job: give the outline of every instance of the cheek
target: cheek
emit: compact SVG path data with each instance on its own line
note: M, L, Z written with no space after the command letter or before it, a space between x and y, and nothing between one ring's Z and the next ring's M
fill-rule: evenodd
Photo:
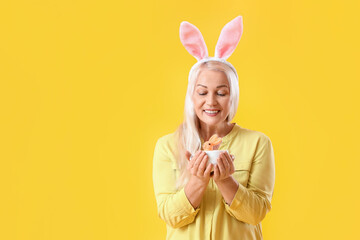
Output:
M196 112L200 112L201 107L201 103L200 105L199 102L194 101L193 104L194 102L194 108Z
M227 99L223 99L221 102L221 104L224 108L225 109L229 109L230 107L230 98L225 98Z
M201 99L199 99L195 97L194 99L193 97L193 102L195 107L197 107L202 106L204 101Z

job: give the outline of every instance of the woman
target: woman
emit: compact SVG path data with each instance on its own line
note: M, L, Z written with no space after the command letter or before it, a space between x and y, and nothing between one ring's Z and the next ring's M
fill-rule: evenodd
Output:
M183 22L180 27L180 34L181 40L185 47L199 61L190 70L188 87L185 102L184 121L174 133L168 134L159 138L155 147L153 163L153 181L159 217L165 221L167 228L167 239L211 239L215 240L234 239L262 239L262 233L261 222L271 209L271 201L274 189L275 175L274 155L271 141L264 133L244 128L231 121L235 115L237 109L239 96L238 76L234 67L224 59L231 55L240 39L242 32L242 18L239 16L227 24L222 30L215 51L215 57L208 57L206 46L199 30L189 22ZM215 149L228 150L230 154L226 153L219 156L215 165L210 164L206 167L208 159L201 147L214 133L223 138L221 144Z

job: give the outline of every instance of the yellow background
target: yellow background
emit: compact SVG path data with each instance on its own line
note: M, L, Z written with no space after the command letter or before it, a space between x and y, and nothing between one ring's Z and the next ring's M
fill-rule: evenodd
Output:
M243 15L244 32L237 48L229 59L239 73L240 104L234 121L243 127L263 132L271 138L275 152L276 178L272 209L262 222L264 239L360 239L358 228L360 210L359 199L360 168L359 87L359 1L292 1L286 0L264 1L105 1L52 1L38 0L34 1L2 1L0 5L0 137L0 239L8 240L73 239L165 239L166 231L164 222L158 218L152 182L152 160L155 143L160 136L173 132L183 119L183 108L189 70L196 61L185 49L179 39L179 28L181 21L188 21L200 28L212 57L222 27L238 15Z

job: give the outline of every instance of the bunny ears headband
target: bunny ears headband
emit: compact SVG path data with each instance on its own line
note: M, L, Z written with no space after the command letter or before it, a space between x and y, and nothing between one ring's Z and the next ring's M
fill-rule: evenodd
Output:
M239 78L235 69L226 59L231 56L237 45L240 40L243 31L243 27L242 16L239 16L234 19L226 24L223 28L220 34L215 50L215 57L209 57L207 47L205 43L204 39L201 33L197 27L190 23L186 21L181 22L180 27L180 39L182 43L188 52L197 59L198 62L191 68L189 76L189 81L192 72L195 67L203 62L212 61L218 61L227 64L234 72L237 78Z

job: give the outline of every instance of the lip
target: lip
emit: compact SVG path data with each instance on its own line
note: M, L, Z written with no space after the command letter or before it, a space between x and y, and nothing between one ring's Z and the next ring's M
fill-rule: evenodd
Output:
M218 109L204 109L205 112L205 110L208 111L221 111Z
M213 117L217 116L220 112L220 110L217 110L218 112L214 114L215 113L208 113L204 110L203 112L208 116ZM215 110L214 110L212 111L217 111Z

